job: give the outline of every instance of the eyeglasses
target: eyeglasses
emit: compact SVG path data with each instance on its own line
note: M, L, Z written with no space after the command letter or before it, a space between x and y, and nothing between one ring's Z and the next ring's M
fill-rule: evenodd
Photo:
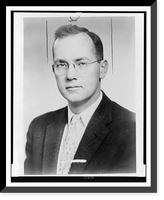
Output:
M64 62L59 61L57 62L56 63L52 65L53 71L58 75L65 75L67 73L68 69L71 64L68 63L64 61ZM73 67L75 68L76 72L81 74L86 72L86 71L88 67L88 65L98 62L102 61L101 60L97 60L92 62L83 61L79 61L72 63Z

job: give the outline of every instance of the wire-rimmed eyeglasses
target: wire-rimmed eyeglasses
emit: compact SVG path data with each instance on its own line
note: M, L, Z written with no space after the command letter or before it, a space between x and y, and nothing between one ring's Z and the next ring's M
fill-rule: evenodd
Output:
M68 69L71 64L67 63L69 62L64 61L60 62L62 61L59 61L55 62L52 66L54 72L58 75L65 75L67 73ZM73 62L72 64L76 71L76 72L81 74L86 72L86 71L88 67L88 65L92 64L96 62L100 62L102 60L98 60L91 62L85 61L81 61Z

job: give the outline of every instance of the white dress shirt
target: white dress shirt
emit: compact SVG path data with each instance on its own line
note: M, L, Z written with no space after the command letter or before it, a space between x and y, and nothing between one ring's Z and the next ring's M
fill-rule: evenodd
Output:
M78 137L76 143L77 141L77 149L78 147L78 146L81 140L87 126L93 114L100 103L102 99L102 92L100 92L100 96L99 97L94 104L93 104L84 111L81 114L80 112L81 122L82 125L80 130L78 130ZM57 174L59 173L59 167L61 159L61 158L63 147L65 140L65 139L67 135L70 122L73 116L74 115L75 115L70 109L68 105L68 122L65 127L61 143L59 153L58 159Z

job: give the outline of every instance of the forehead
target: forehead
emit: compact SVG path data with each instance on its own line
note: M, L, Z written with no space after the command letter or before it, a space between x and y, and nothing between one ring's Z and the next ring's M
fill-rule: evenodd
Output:
M78 33L80 34L73 35L63 38L57 39L54 44L54 54L55 60L58 59L67 59L67 60L71 59L75 59L79 57L87 57L90 59L96 58L95 57L95 50L93 42L91 38L85 33Z

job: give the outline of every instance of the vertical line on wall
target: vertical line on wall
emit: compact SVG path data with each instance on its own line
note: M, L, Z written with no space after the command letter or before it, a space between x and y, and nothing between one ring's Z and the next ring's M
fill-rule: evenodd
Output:
M46 53L47 63L48 65L48 23L46 19Z
M111 53L112 67L112 74L114 69L113 66L114 68L113 63L113 26L112 17L111 20Z

